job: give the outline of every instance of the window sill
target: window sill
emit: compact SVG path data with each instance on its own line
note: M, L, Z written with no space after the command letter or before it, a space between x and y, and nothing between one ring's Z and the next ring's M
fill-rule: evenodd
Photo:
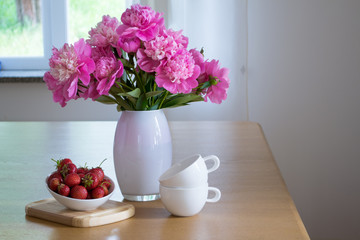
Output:
M11 71L7 71L3 70L5 71L0 71L0 83L15 83L19 82L24 83L39 82L43 82L43 77L46 71L47 70L37 70L17 71L15 70Z

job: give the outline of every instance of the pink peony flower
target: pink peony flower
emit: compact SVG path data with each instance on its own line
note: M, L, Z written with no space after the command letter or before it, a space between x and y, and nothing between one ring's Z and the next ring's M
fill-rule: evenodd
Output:
M141 44L141 42L139 38L132 36L134 37L120 37L118 42L118 46L126 52L130 53L131 52L136 52L139 48Z
M85 43L84 39L81 39L73 45L66 44L59 50L53 47L53 54L49 61L50 70L44 76L44 80L49 88L53 93L53 98L55 102L59 102L63 108L69 100L78 98L78 86L79 78L83 84L88 85L90 81L90 74L95 70L95 64L91 58L91 47Z
M203 55L198 51L195 49L191 49L189 52L191 53L194 59L196 66L197 64L200 68L200 72L203 73L205 70L205 64Z
M118 39L119 41L119 36L116 31L116 30L120 24L118 20L116 18L112 18L108 15L104 15L102 19L102 21L97 24L96 28L92 28L89 32L90 37L87 41L90 45L100 47L105 47L110 46L117 47Z
M198 83L196 79L200 73L200 67L196 65L194 60L192 56L189 52L184 49L179 49L178 52L165 62L164 65L160 65L157 70L157 74L155 80L159 87L163 87L171 93L191 93L192 89L198 86Z
M94 47L92 48L91 57L94 61L96 63L101 57L106 56L110 57L114 57L113 51L111 46L106 46L108 47Z
M64 94L64 89L66 92L66 88L62 86L57 84L58 80L53 77L50 73L50 71L49 71L44 74L44 80L46 83L48 87L48 89L52 91L53 93L53 101L55 102L59 102L59 103L62 107L66 106L66 102L70 100L71 99L77 99L77 96L68 97L65 91L65 93ZM67 88L69 88L69 84L67 84Z
M144 43L144 49L139 49L137 53L137 58L139 66L141 69L147 72L154 72L155 70L161 63L164 59L169 58L175 54L179 49L187 47L188 42L187 38L181 35L181 31L177 32L170 30L166 30L164 29L162 33L154 38L153 40Z
M188 44L188 38L186 36L182 35L182 30L178 31L175 31L171 29L167 29L163 28L164 29L162 34L165 36L170 37L177 43L178 48L187 48Z
M116 60L116 58L114 57L109 57L105 56L107 57L101 57L96 63L95 77L98 81L96 88L96 89L100 95L108 95L109 93L110 88L112 87L115 82L116 78L118 78L122 76L123 72L123 65L120 60Z
M156 12L148 6L142 6L138 4L133 5L122 14L121 19L123 25L121 25L117 28L117 32L121 37L125 37L127 38L131 37L136 37L143 41L148 41L154 38L158 34L160 30L164 25L164 20L162 17L163 13L158 13Z
M79 86L79 96L85 99L90 98L94 100L102 95L108 95L111 87L113 86L116 79L122 76L124 70L121 61L116 59L114 55L110 46L104 48L98 47L92 48L92 58L95 62L95 70L89 84L86 86Z
M220 68L219 61L215 60L209 61L211 62L206 61L204 67L204 73L201 74L198 79L199 83L204 83L210 80L211 86L206 89L205 88L203 92L204 100L206 103L209 98L211 102L219 104L227 98L227 91L229 87L230 81L228 77L229 70L226 68Z
M138 66L140 67L140 69L146 72L154 72L156 69L160 64L161 63L160 60L153 60L151 57L147 56L144 50L145 49L139 49L136 54Z
M90 82L88 86L79 86L79 95L80 97L85 99L90 98L93 100L94 100L99 97L100 97L100 95L96 88L97 88L97 85L98 81L92 76L90 80Z

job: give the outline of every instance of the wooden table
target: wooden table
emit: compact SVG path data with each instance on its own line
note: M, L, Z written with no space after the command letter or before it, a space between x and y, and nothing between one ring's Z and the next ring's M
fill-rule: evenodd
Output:
M210 239L310 239L287 189L259 125L251 122L170 122L174 148L173 153L175 162L182 158L197 153L204 156L212 154L217 155L221 161L220 168L209 175L209 185L219 188L222 192L222 198L218 203L207 203L201 213L192 217L181 218L170 215L164 208L160 200L151 202L133 203L136 208L135 216L130 219L107 225L90 228L75 228L26 216L24 209L27 203L51 197L44 185L44 177L53 170L54 165L50 158L70 157L78 165L86 162L91 166L95 166L105 158L109 158L104 164L105 172L111 177L115 176L112 163L112 145L115 126L116 122L0 122L0 239L122 239L169 239L173 240ZM121 195L119 191L113 195L115 200L121 200Z

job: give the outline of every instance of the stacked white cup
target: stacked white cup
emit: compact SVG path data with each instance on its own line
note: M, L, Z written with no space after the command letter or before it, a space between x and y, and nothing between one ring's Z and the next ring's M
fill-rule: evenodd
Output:
M173 165L173 166L160 176L159 180L160 184L160 197L166 209L175 216L192 216L200 212L204 206L206 202L217 202L221 196L221 191L217 188L208 186L208 173L215 171L220 165L219 157L212 155L203 158L200 154L196 154L180 161ZM208 191L214 192L215 194L213 198L208 198ZM206 162L213 162L211 167L207 168Z

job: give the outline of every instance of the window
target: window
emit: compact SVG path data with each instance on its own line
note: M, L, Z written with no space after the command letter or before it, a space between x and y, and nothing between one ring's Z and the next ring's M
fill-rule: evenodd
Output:
M68 42L72 43L76 41L81 38L88 38L88 31L93 27L95 27L98 22L101 21L103 15L109 15L112 17L116 17L120 22L121 15L125 10L125 0L108 0L104 1L94 0L68 0Z
M16 57L21 56L43 56L43 47L41 13L41 7L40 0L26 1L3 0L0 4L0 24L1 28L0 35L0 52L2 56Z
M53 46L59 48L66 42L72 43L80 38L87 38L87 32L101 20L102 15L108 14L113 17L120 19L121 14L125 9L125 0L109 0L105 1L91 0L58 0L54 1L44 0L1 0L0 5L0 60L2 65L1 70L37 70L48 69L48 60L51 56L51 50Z

